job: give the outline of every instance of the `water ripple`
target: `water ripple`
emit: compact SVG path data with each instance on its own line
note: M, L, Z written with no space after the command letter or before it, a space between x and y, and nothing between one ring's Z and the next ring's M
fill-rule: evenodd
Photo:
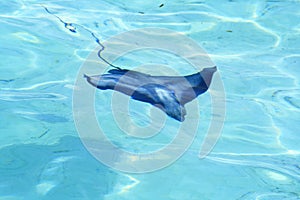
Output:
M237 165L254 167L266 169L271 170L271 172L277 172L274 174L270 173L268 175L273 175L272 179L281 179L282 181L286 180L283 178L279 178L285 176L294 178L296 180L300 180L300 172L299 157L300 153L296 154L282 154L276 155L272 154L256 155L247 154L249 155L237 154L239 155L229 154L222 154L222 156L207 156L208 159L213 161L231 165ZM279 173L278 177L276 173Z
M54 86L60 83L67 83L70 81L63 80L61 81L49 81L35 84L28 87L20 88L1 88L1 90L8 91L23 91L32 90L42 87L43 89Z
M68 98L65 96L60 94L54 93L28 93L30 92L25 93L13 91L7 92L0 92L0 99L6 101L15 101L34 100L62 100Z

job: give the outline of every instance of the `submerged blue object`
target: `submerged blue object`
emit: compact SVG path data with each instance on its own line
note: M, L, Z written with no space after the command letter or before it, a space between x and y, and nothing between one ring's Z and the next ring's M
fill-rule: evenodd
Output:
M185 119L186 112L184 105L194 99L199 95L207 91L210 85L213 75L217 70L216 66L209 68L204 68L201 72L186 76L155 76L131 70L123 69L115 69L109 70L107 74L91 76L84 75L88 82L95 87L102 90L111 89L125 94L136 100L149 103L161 109L169 116L181 122Z

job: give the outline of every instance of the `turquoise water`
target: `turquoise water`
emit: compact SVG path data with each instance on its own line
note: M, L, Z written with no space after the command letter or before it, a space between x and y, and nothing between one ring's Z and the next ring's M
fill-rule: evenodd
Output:
M0 1L0 89L0 200L27 199L174 199L256 199L260 200L275 199L300 199L299 131L300 127L300 91L299 87L300 73L300 1L164 1L132 1L128 2L116 1L22 1ZM199 159L199 150L210 122L210 106L208 93L199 97L201 112L201 120L196 137L192 145L181 158L168 167L151 173L135 174L126 173L111 169L95 159L85 148L81 142L74 124L72 113L72 97L76 76L86 58L97 46L95 40L85 28L92 31L102 41L123 32L146 27L167 28L184 34L195 41L204 48L218 68L222 78L226 94L226 117L221 136L212 152L203 159ZM175 132L165 135L159 135L153 140L129 140L120 129L115 128L109 105L111 92L106 91L102 93L98 91L96 107L98 120L105 130L112 131L110 138L116 143L132 151L142 149L143 144L147 144L146 149L160 148L174 136ZM153 62L173 66L182 73L191 73L174 58L167 59L163 53L154 58L153 54L144 57L141 52L142 59L136 63ZM138 102L131 102L130 114L141 126L148 123L144 105ZM55 16L47 13L40 3L66 22L76 24L76 33L69 31ZM167 118L166 128L175 130L178 124ZM132 60L117 60L118 65L132 66Z

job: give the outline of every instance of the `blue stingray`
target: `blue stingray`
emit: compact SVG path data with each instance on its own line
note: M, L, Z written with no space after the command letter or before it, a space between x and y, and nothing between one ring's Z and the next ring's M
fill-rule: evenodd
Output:
M111 89L129 95L133 99L151 104L161 109L169 116L181 122L185 119L186 112L184 105L194 99L199 95L207 91L210 85L213 75L217 70L216 66L209 68L204 68L201 72L186 76L155 76L131 70L123 69L115 69L109 70L107 74L91 76L84 76L90 84L102 90Z

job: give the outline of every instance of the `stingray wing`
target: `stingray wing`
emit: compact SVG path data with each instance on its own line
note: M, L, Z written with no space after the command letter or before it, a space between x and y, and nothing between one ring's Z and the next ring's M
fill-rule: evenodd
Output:
M180 103L181 105L185 105L186 103L191 101L197 97L197 92L196 94L195 90L198 85L195 84L197 83L191 83L187 77L183 76L173 76L175 77L169 76L171 77L165 76L153 76L153 81L156 83L163 85L170 90L174 91L174 94ZM201 77L199 77L200 82L201 81Z
M153 76L152 78L154 82L165 86L169 89L174 91L175 94L181 105L184 105L189 102L196 98L197 98L197 96L207 91L210 85L213 75L216 71L217 69L216 67L212 67L210 68L205 68L200 72L186 76Z
M173 91L162 85L154 83L150 83L141 86L137 88L131 96L132 98L136 100L150 103L164 111L166 114L175 119L179 121L184 121L184 116L186 115L186 111L183 105L181 105Z

